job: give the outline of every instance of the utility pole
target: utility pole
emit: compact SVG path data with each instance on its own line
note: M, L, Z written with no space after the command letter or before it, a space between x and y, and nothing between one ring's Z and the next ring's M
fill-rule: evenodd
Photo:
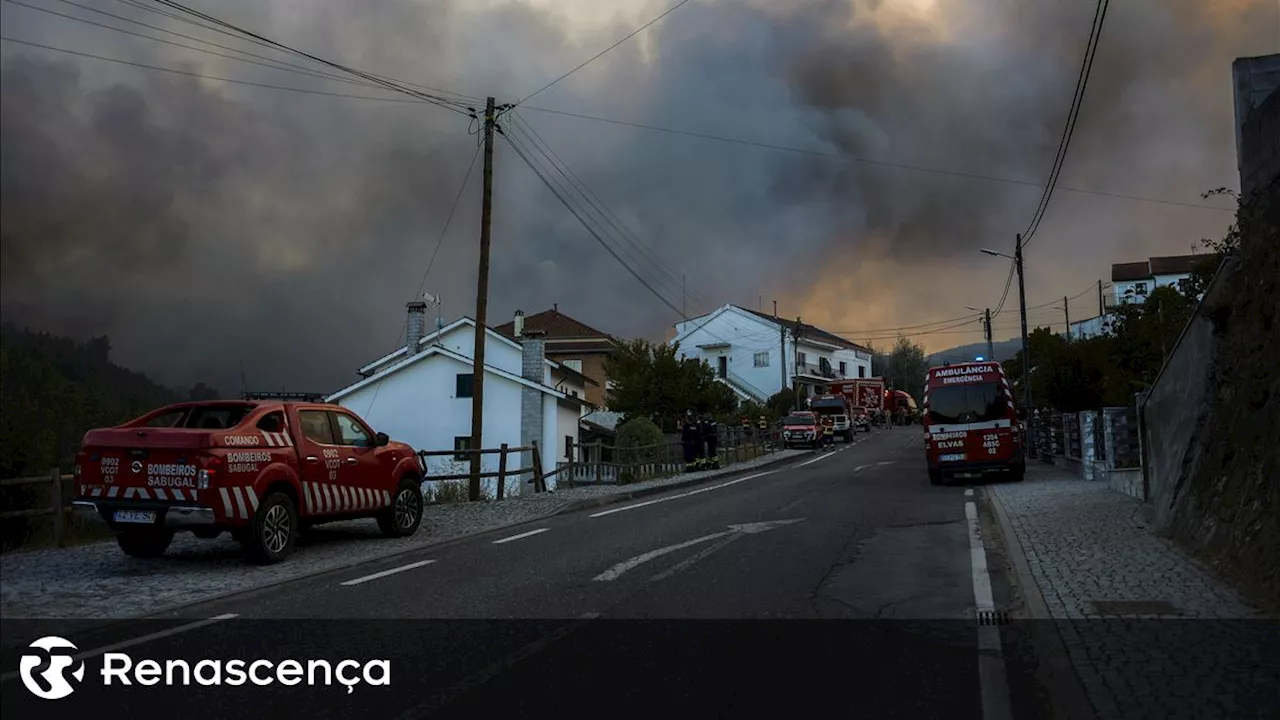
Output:
M1021 234L1017 234L1016 238L1015 261L1018 278L1021 325L1021 341L1023 361L1023 368L1024 402L1026 421L1030 422L1033 408L1031 386L1031 361L1028 345L1027 314L1025 300L1025 290L1022 249L1023 245Z
M799 381L798 377L801 371L800 364L800 353L799 346L801 318L797 316L796 325L792 332L793 341L795 346L795 374L793 378L792 388L795 399L795 410L803 410L799 389Z
M688 321L687 308L687 282L686 275L682 272L682 315L684 320Z
M781 343L780 358L780 363L781 381L780 390L787 388L786 355L786 327L780 322L777 312L777 301L773 300L773 316L780 329L780 339Z
M469 500L474 502L480 499L480 480L482 455L478 452L482 447L484 373L485 363L485 341L487 333L487 304L492 212L493 161L495 117L495 98L487 97L484 119L484 153L482 209L479 266L476 308L472 388L472 418L470 472L468 491Z
M1069 314L1068 307L1069 299L1064 295L1064 305L1063 309L1064 313L1064 319L1066 330L1066 336L1068 341L1071 340L1071 328L1069 318Z
M1103 292L1103 282L1100 278L1098 281L1098 291L1099 313L1099 317L1105 316L1105 306Z
M984 312L984 326L987 345L987 355L986 357L988 361L995 362L994 357L992 331L990 310L988 307Z

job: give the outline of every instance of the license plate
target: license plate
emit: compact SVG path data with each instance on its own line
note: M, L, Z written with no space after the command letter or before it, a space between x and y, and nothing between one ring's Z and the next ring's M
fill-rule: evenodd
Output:
M118 523L147 524L154 524L156 520L156 511L141 511L121 510L115 512L113 516L114 521Z
M965 459L965 456L962 452L957 454L944 454L939 457L939 461L943 462L960 461Z
M981 473L955 473L954 477L962 479L976 479L981 477Z

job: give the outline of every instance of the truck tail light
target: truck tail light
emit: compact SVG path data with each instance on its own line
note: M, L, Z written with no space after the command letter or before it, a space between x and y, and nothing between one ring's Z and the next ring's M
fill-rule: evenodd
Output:
M225 459L219 456L214 456L210 455L202 458L201 463L202 467L197 471L197 488L202 490L210 488L216 481L219 474L225 471L226 465Z

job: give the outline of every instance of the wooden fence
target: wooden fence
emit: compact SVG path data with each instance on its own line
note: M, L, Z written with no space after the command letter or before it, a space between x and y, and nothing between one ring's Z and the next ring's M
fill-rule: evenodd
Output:
M0 480L0 487L10 487L50 483L49 501L47 507L0 512L0 519L9 519L53 516L53 532L55 541L58 547L65 547L66 540L67 516L72 510L71 506L66 504L63 495L65 484L75 479L69 474L63 474L59 467L51 468L49 475Z
M500 500L504 498L506 481L510 476L521 478L525 475L532 473L535 492L546 492L546 479L558 474L560 469L547 473L543 472L538 444L535 440L530 446L509 447L505 442L499 448L428 451L417 451L424 481L445 481L468 480L473 476L469 472L446 475L432 475L430 471L428 457L468 456L468 460L473 456L495 454L499 454L499 470L479 473L479 478L497 478L496 499ZM509 456L514 453L518 456L525 452L532 452L532 466L522 468L508 469Z
M684 471L683 442L675 440L652 445L635 447L622 447L606 444L602 441L573 445L575 459L560 461L556 472L560 472L560 479L571 488L577 485L626 484L675 475ZM744 462L773 452L780 446L776 430L759 431L754 429L731 428L722 432L717 452L721 466ZM612 461L600 460L606 450L610 451Z

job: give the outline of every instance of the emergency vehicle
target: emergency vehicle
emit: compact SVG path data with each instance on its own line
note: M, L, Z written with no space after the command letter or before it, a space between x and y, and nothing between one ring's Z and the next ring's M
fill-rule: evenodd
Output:
M926 373L922 422L924 428L929 479L933 485L942 484L950 479L979 478L989 473L1005 474L1015 481L1021 481L1025 474L1025 458L1020 426L1012 390L1001 365L994 362L974 362L932 367Z
M800 445L804 445L817 449L822 441L822 437L819 416L814 411L796 411L783 418L783 426L782 435L785 446L789 448Z
M828 392L841 394L846 397L851 407L864 407L869 415L874 415L883 410L885 397L885 385L882 377L863 378L851 379L831 383L828 387Z
M361 418L342 406L321 402L320 396L246 395L244 400L185 402L162 407L120 426L88 431L74 462L75 509L77 515L105 523L112 530L122 551L133 557L158 557L165 552L177 531L190 531L199 538L212 539L227 531L242 544L249 559L256 564L274 564L290 556L299 533L316 523L373 517L388 538L414 535L422 521L421 467L413 448L372 430Z
M846 397L842 394L825 394L810 397L808 403L809 409L818 414L822 420L830 419L833 424L834 434L849 443L852 439L853 434L852 417L852 410Z

